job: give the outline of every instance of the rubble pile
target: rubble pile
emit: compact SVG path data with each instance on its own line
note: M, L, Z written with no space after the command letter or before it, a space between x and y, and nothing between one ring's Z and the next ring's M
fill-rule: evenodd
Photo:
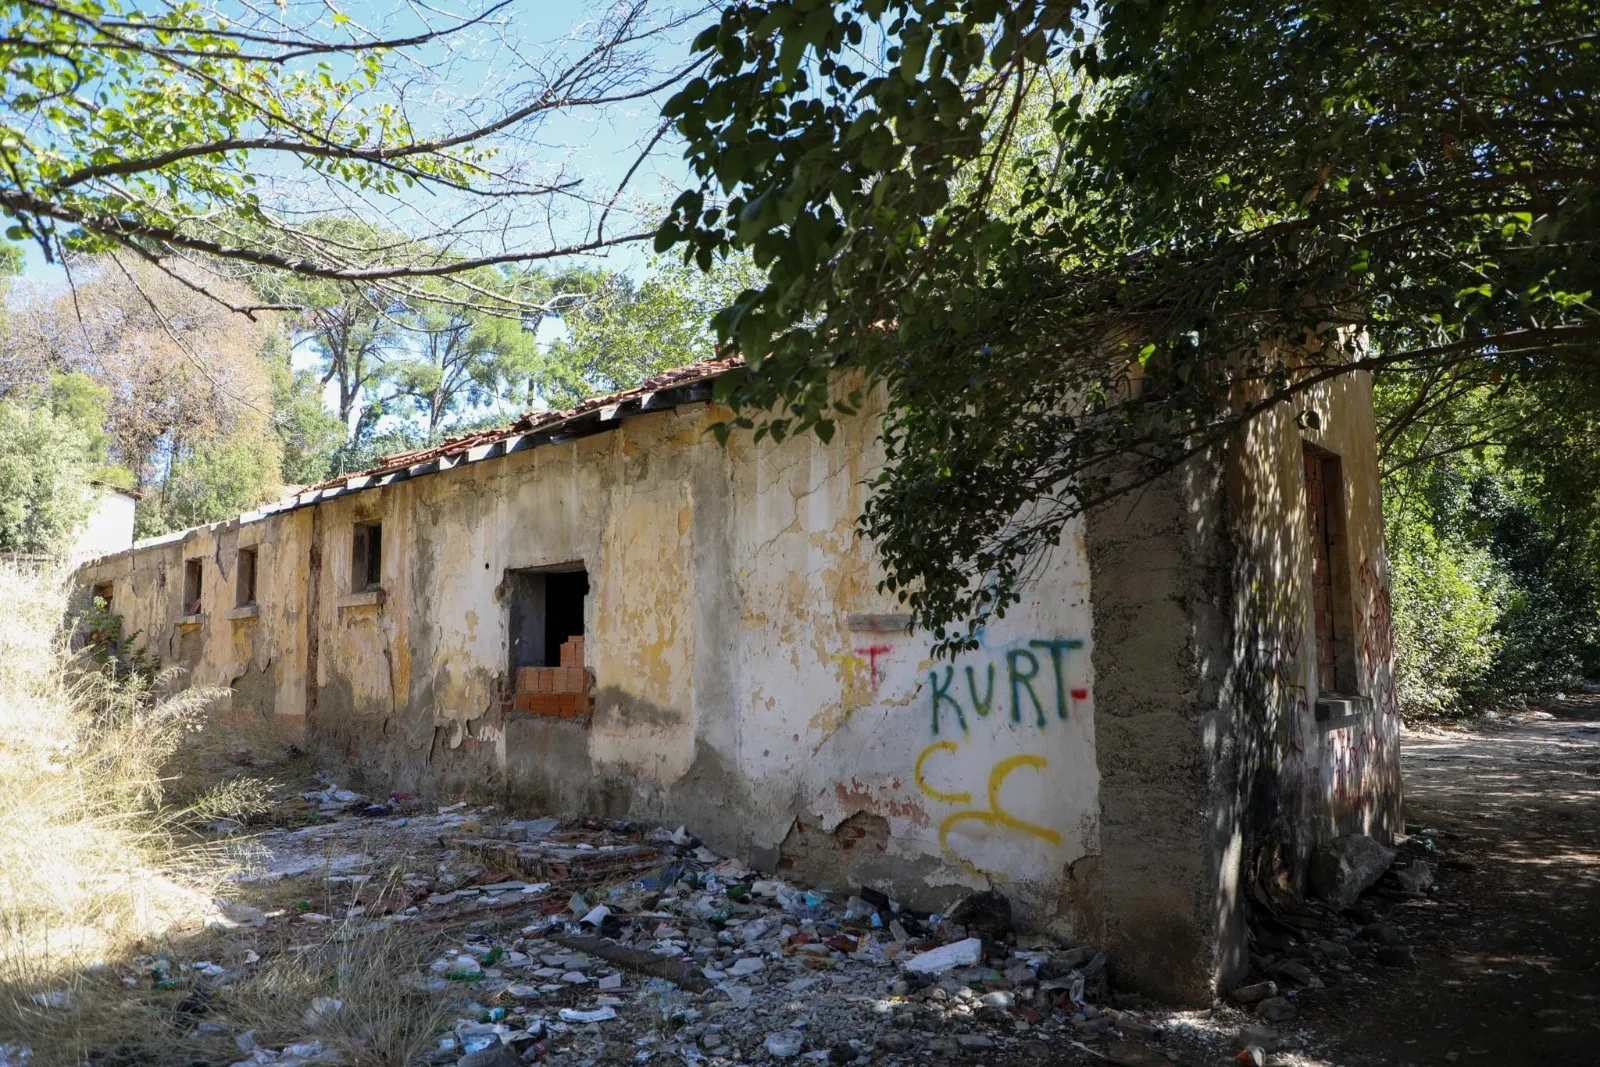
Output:
M1378 902L1420 902L1436 891L1435 878L1440 867L1471 869L1471 863L1446 855L1437 832L1410 825L1392 850L1357 834L1334 839L1312 856L1310 878L1314 899L1303 899L1259 885L1254 887L1249 929L1251 974L1227 995L1232 1003L1255 1014L1260 1022L1241 1029L1239 1063L1262 1065L1270 1052L1289 1043L1281 1027L1297 1018L1316 992L1342 982L1370 982L1385 968L1410 967L1416 960L1405 930L1399 923L1379 917Z
M1363 981L1365 969L1408 964L1411 949L1398 925L1377 921L1368 904L1272 899L1257 888L1251 923L1252 977L1210 1010L1174 1013L1111 989L1105 954L1014 930L1010 900L996 891L973 893L943 915L923 913L868 887L802 886L763 874L705 847L688 832L613 820L509 817L494 807L426 806L401 794L377 803L331 783L294 800L302 826L248 837L254 860L235 878L237 899L216 901L213 959L139 958L121 982L182 999L173 1010L196 1063L272 1067L368 1062L360 1040L349 1041L350 993L332 978L276 1029L247 1029L229 1022L230 988L282 959L371 935L415 936L421 963L391 983L425 1021L427 1047L410 1062L466 1066L650 1064L762 1067L807 1063L887 1065L1089 1063L1166 1067L1176 1062L1263 1067L1310 1062L1282 1052L1305 1044L1290 1027L1313 991L1341 981ZM1366 893L1402 898L1429 892L1431 839L1418 836ZM51 1010L73 1011L71 993L37 1001ZM1372 871L1344 862L1364 882Z
M1043 1057L1104 1058L1107 1044L1155 1040L1161 1028L1140 1013L1109 1006L1105 955L1013 931L1010 903L1001 893L974 893L945 916L917 912L865 886L844 892L771 878L713 852L687 833L617 821L507 818L493 808L447 805L428 813L402 796L377 805L332 786L301 798L327 820L298 830L267 832L256 839L264 854L245 882L318 878L349 891L342 915L302 908L269 913L234 904L222 909L232 923L287 924L292 942L308 927L340 923L376 928L430 927L448 930L451 948L406 980L416 995L449 998L453 1018L426 1062L471 1067L510 1067L515 1063L748 1065L814 1062L887 1064L1035 1062ZM306 1037L271 1048L239 1034L237 1067L341 1062L308 1025ZM1135 1062L1166 1063L1165 1057L1138 1044ZM307 1013L337 1011L331 999Z

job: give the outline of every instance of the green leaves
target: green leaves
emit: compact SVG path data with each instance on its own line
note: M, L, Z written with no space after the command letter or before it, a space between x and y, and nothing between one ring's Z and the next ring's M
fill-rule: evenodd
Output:
M701 265L730 250L748 251L768 272L767 283L714 319L720 336L752 362L728 398L745 424L770 433L808 432L827 418L830 374L854 366L889 390L888 470L863 520L922 625L958 627L1012 604L1030 563L1080 510L1163 469L1354 357L1377 369L1459 360L1591 359L1600 324L1588 296L1600 271L1600 200L1585 123L1573 110L1600 78L1589 3L1473 3L1430 12L1376 2L1275 8L1235 3L1184 5L1117 0L1095 5L989 0L849 0L825 5L760 0L728 8L696 44L711 58L705 75L669 105L699 185L675 204L656 244Z

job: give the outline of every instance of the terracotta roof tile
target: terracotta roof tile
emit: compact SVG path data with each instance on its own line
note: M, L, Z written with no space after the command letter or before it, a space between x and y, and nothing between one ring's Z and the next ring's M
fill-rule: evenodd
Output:
M448 439L427 448L392 454L384 457L375 465L365 470L347 472L301 491L314 492L343 487L353 480L387 474L433 460L452 456L475 447L549 427L591 411L647 394L716 378L730 370L744 365L740 358L699 362L672 369L646 380L634 388L606 395L589 398L568 409L531 411L504 427L475 432Z

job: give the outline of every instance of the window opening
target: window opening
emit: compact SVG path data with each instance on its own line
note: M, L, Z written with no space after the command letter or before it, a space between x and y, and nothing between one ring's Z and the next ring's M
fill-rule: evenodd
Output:
M512 671L526 667L582 666L581 662L563 663L562 647L581 641L584 631L584 611L589 585L586 571L580 569L565 571L512 571L509 576L509 607L510 667Z
M562 662L562 648L575 638L581 639L584 632L584 611L589 585L586 571L579 571L546 573L545 618L545 666L582 667L583 663Z
M382 526L377 523L357 523L353 529L352 554L352 588L357 592L381 588L382 581Z
M197 615L201 613L202 599L203 561L197 558L185 560L183 607L183 615Z
M113 583L101 583L93 586L92 593L92 599L103 602L103 609L108 612L112 611L113 595Z
M509 666L515 692L512 705L519 712L561 718L582 718L592 712L592 676L587 668L584 641L584 610L589 584L585 570L568 568L559 570L517 571L508 573L509 597Z
M236 606L244 607L255 604L257 597L257 574L258 550L254 548L241 548L237 555Z

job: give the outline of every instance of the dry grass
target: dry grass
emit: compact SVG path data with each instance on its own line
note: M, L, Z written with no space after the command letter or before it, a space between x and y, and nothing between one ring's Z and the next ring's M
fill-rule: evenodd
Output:
M232 819L243 825L303 821L305 816L279 801L287 790L310 788L313 765L292 736L272 721L209 718L218 693L194 691L165 692L176 679L114 681L72 658L62 626L68 602L65 580L0 563L0 1062L22 1045L30 1051L29 1067L95 1063L160 1067L240 1059L232 1036L252 1028L263 1047L317 1039L351 1065L416 1063L433 1047L443 1016L439 997L415 994L412 980L437 952L438 935L357 917L321 931L323 940L291 950L278 933L218 923L217 896L240 898L241 885L222 887L247 841L198 832L213 820ZM242 902L268 909L285 904L274 896L305 893L309 886L262 882ZM157 958L187 977L165 989L145 974ZM319 996L342 1001L341 1010L308 1024L305 1012ZM212 981L182 968L205 959L228 969ZM329 914L342 914L347 903L323 880Z
M442 948L439 936L408 927L368 927L355 919L335 929L326 941L308 949L276 957L222 993L228 1020L237 1030L254 1029L259 1040L275 1047L285 1042L313 1037L344 1054L344 1062L356 1065L400 1065L416 1063L437 1047L438 1030L449 1017L439 996L416 992L415 983ZM332 998L341 1007L308 1027L307 1010L319 997Z
M181 874L171 868L173 823L160 808L163 764L179 749L185 731L209 697L190 692L163 699L145 686L114 684L103 676L72 677L61 622L67 602L62 581L0 564L0 977L9 982L41 979L106 958L125 943L160 932L205 904L204 864L192 864Z
M163 802L167 768L215 696L198 690L163 695L163 682L117 681L73 662L62 626L69 591L63 577L0 563L0 1032L32 1046L40 1063L56 1059L50 1051L75 1052L107 1023L138 1033L144 1019L97 1020L81 1006L106 1004L107 964L127 958L149 943L204 924L215 887L228 868L227 855L216 847L185 846L185 824L205 811L176 810ZM252 798L234 789L206 799L216 811ZM80 1007L70 1011L37 1002L36 996L62 1003L64 995Z

